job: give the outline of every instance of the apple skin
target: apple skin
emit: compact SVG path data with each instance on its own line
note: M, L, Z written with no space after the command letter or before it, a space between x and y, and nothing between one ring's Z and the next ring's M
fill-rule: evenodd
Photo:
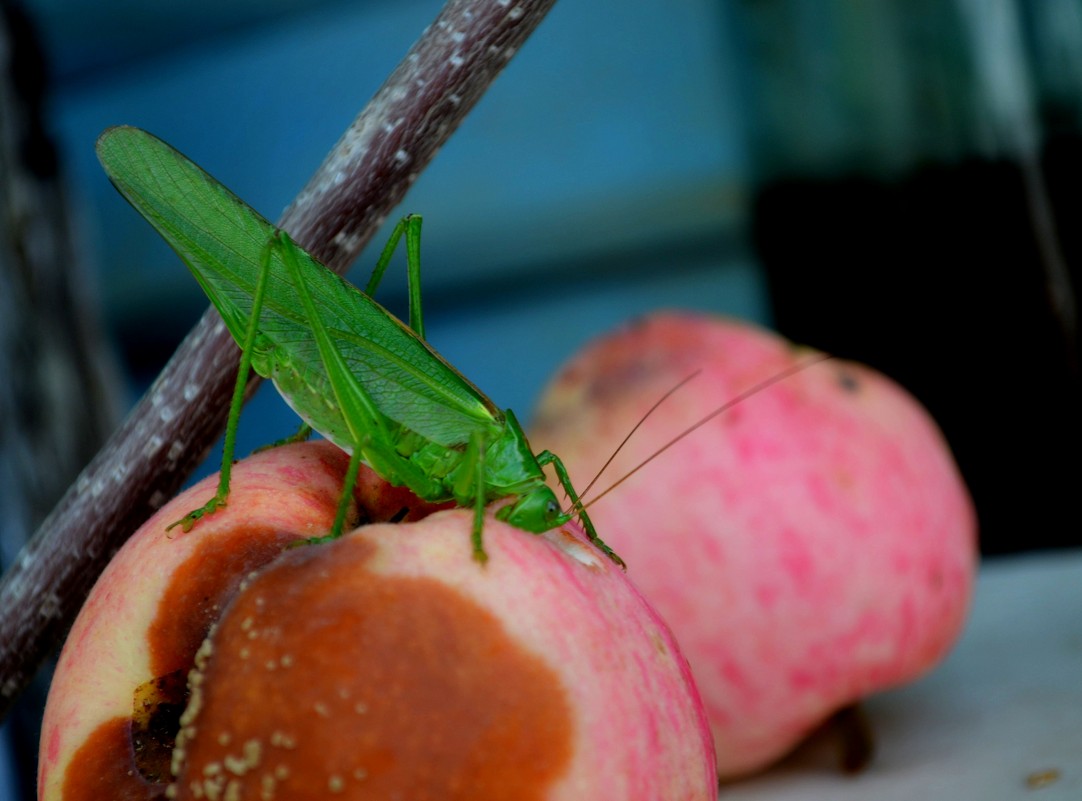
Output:
M976 521L973 505L938 428L919 404L889 379L861 365L833 359L805 369L746 399L696 430L588 510L601 537L627 561L629 576L670 625L689 660L711 722L722 779L757 771L783 756L832 713L874 692L915 679L943 658L963 628L978 561ZM702 372L668 398L644 423L606 471L601 488L628 472L684 429L742 391L816 355L752 325L691 313L658 313L588 345L547 387L531 430L532 445L559 453L580 492L652 404L697 369Z
M331 543L289 548L299 539L324 533L331 525L346 464L345 454L324 442L274 448L236 464L229 505L185 532L164 527L205 501L216 485L214 476L167 503L119 552L95 586L63 649L48 699L41 741L39 799L159 799L177 773L169 796L262 798L364 797L578 799L712 799L716 797L714 753L709 727L685 660L664 623L613 564L589 545L574 525L538 537L486 518L487 565L472 560L469 538L472 511L436 509L364 472L355 518L420 520L416 522L365 525ZM136 689L179 681L193 687L175 752L162 746L150 760L133 738L138 724Z

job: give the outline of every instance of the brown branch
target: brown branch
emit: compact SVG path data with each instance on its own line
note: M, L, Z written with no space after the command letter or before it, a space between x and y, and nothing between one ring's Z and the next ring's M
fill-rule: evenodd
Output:
M182 484L223 428L238 351L214 311L208 310L132 413L57 505L0 583L0 712L2 716L67 628L113 552ZM349 265L483 92L552 6L554 0L450 0L340 140L320 169L280 220L281 227L339 273Z

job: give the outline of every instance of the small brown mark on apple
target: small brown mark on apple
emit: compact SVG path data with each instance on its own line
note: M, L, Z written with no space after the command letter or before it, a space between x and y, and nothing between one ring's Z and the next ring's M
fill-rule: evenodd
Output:
M836 371L837 384L843 391L849 394L858 394L862 387L861 383L854 373L850 370L839 368Z
M651 636L651 641L656 652L663 656L669 657L669 650L663 638L657 632L653 632Z

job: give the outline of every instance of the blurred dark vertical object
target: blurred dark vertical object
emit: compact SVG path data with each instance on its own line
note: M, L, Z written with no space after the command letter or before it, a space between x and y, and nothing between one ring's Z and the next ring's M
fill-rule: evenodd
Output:
M6 568L87 461L94 455L117 420L118 408L111 360L101 337L92 293L87 291L70 222L55 149L45 130L43 115L46 85L44 63L30 22L16 3L4 0L0 4L0 245L0 567ZM34 798L38 730L47 681L41 676L32 690L21 698L10 719L24 798Z
M947 436L978 505L984 554L1082 544L1078 489L1082 484L1082 393L1079 380L1077 310L1082 238L1082 12L1074 0L1027 4L1012 0L958 0L954 3L895 0L812 8L801 1L745 2L741 6L753 67L749 97L758 126L753 135L761 181L755 204L753 237L771 283L776 325L786 336L874 365L903 383L931 410Z

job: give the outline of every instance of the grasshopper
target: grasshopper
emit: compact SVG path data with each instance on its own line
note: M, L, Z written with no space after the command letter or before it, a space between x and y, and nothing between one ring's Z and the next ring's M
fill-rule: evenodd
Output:
M578 518L591 542L621 567L624 562L600 539L559 457L547 450L535 454L513 412L499 408L425 341L419 284L420 217L408 217L399 224L380 257L365 293L332 272L198 166L156 137L132 127L106 129L97 142L97 155L114 186L175 250L207 294L243 353L228 420L220 483L214 499L176 523L186 529L227 502L236 428L249 369L270 380L305 424L351 455L341 498L329 539L340 536L362 461L391 484L407 487L425 501L454 503L474 510L471 535L473 557L483 564L487 559L482 538L485 507L494 500L513 499L496 512L497 518L529 532L542 533ZM406 238L410 301L410 326L403 323L371 298L398 242ZM550 464L572 505L564 511L543 473Z

